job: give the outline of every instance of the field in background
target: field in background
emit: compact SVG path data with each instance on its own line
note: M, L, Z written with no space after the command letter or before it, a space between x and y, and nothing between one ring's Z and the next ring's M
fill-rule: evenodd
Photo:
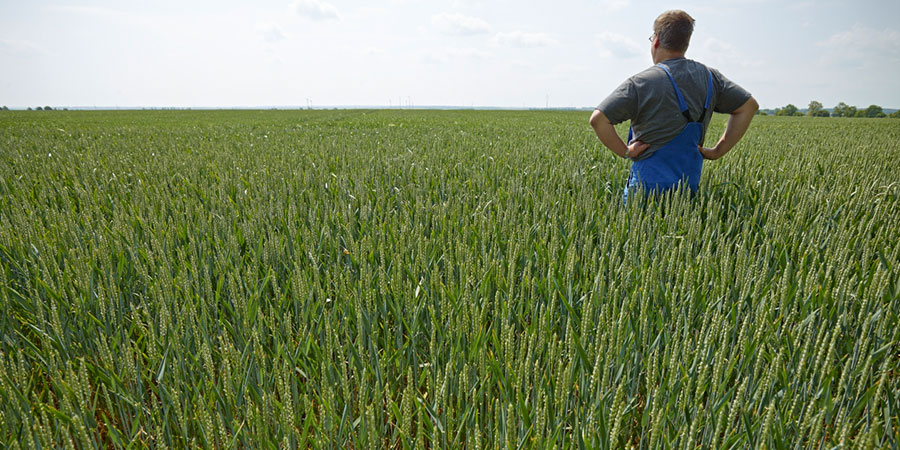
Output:
M621 193L629 165L601 147L582 112L288 111L71 112L0 112L0 446L14 448L142 446L396 448L660 448L830 448L843 442L846 447L898 448L900 429L900 128L897 121L757 117L743 142L722 160L706 164L699 196L622 206ZM721 133L725 118L715 117L708 144Z

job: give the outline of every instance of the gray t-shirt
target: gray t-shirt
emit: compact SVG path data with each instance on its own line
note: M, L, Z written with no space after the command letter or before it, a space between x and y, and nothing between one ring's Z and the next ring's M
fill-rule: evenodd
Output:
M630 119L634 134L633 138L650 144L650 148L636 159L644 159L676 137L688 122L680 110L674 88L663 69L655 65L627 79L596 107L615 125ZM708 76L706 65L682 57L663 61L668 68L688 106L691 118L697 121L702 111L706 97ZM752 96L749 92L726 78L718 70L710 68L713 79L713 92L709 107L716 112L729 114L745 103ZM708 111L703 123L702 146L712 112Z

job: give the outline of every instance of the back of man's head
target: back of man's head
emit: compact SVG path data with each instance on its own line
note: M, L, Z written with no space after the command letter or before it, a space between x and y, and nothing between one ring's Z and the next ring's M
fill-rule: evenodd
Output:
M694 23L694 19L684 11L678 10L669 10L659 15L654 22L653 30L659 40L660 47L670 50L680 52L685 52L688 48L693 30Z

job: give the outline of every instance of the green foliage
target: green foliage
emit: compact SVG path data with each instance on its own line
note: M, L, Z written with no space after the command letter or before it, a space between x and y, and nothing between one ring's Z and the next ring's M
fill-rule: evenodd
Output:
M837 117L853 117L856 115L857 109L856 107L847 105L843 102L841 102L833 108L832 116Z
M865 117L874 118L881 118L885 117L882 107L873 104L866 108L865 113Z
M794 105L792 104L788 104L783 108L779 109L776 113L776 116L793 116L798 112L798 108Z
M823 108L822 103L814 100L809 103L808 109L806 115L812 117L820 117L824 116L820 113L824 112L825 113L824 117L828 117L828 113Z
M744 139L727 157L707 165L696 198L678 194L623 206L620 195L630 164L602 148L587 126L584 112L386 111L195 111L59 112L37 120L22 111L0 116L0 448L494 448L898 448L900 376L900 226L900 128L888 121L827 121L758 117ZM727 118L715 116L708 133L719 136Z
M883 112L883 108L877 105L871 105L864 110L859 110L855 107L846 105L846 104L842 102L835 106L833 115L836 117L854 117L883 118L888 116Z
M888 115L889 118L900 118L900 110L898 110Z

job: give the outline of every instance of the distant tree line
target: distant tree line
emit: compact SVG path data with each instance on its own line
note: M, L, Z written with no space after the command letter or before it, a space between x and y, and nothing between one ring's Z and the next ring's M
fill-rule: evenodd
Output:
M809 104L805 116L811 117L844 117L867 118L900 118L900 110L894 112L890 114L885 114L882 107L874 104L864 109L860 109L854 106L850 106L843 102L841 102L833 108L831 112L825 109L821 102L813 100ZM775 116L804 116L804 114L794 104L789 104L775 111Z
M27 108L28 111L34 111L32 110L43 111L51 111L55 109L50 106L37 106L36 108L28 107ZM0 110L4 111L8 111L9 109L8 107L4 105L5 106L0 106ZM62 110L68 110L68 108L62 108Z
M859 109L854 106L850 106L843 102L839 102L830 112L824 108L821 102L813 100L809 104L805 116L811 117L844 117L867 118L900 118L900 110L887 114L884 112L882 107L874 104L864 109ZM804 115L794 104L788 104L782 108L776 109L775 116L804 116ZM54 110L51 106L38 107L34 108L28 107L27 110L48 111ZM1 106L0 110L7 111L10 109L6 106ZM764 111L761 110L756 113L762 115L769 115ZM63 108L64 111L69 108Z

